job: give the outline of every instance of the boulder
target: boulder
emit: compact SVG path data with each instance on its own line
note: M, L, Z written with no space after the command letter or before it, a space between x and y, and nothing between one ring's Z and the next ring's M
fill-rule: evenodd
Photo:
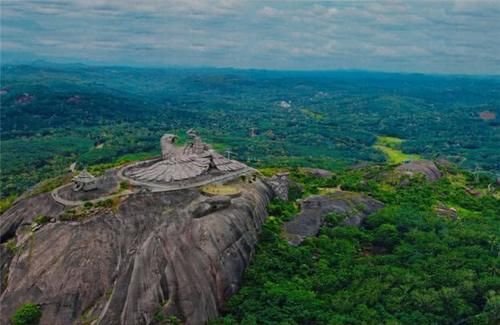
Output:
M343 191L339 191L326 195L313 195L300 202L301 208L300 213L291 220L284 224L285 235L291 245L299 245L307 236L316 236L324 222L324 217L331 213L335 213L345 215L344 225L359 226L365 217L377 211L383 207L382 203L370 197L363 194Z
M436 165L441 168L447 170L453 167L453 163L448 160L445 158L440 158L436 160Z
M214 196L208 198L197 204L193 207L192 214L193 218L200 218L205 216L216 211L224 209L230 206L231 202L231 198L228 196Z
M330 171L324 169L314 168L304 168L305 171L313 176L320 178L328 178L332 177L333 173Z
M436 212L439 216L450 219L454 221L458 219L458 214L456 209L454 208L450 208L445 205L441 203L435 209Z
M473 196L477 197L481 196L481 192L478 190L470 187L466 187L465 190L468 194Z
M416 160L418 161L413 161L405 163L397 167L396 171L403 175L407 175L412 177L418 174L423 175L427 180L432 182L442 177L441 173L437 167L432 161L426 160Z

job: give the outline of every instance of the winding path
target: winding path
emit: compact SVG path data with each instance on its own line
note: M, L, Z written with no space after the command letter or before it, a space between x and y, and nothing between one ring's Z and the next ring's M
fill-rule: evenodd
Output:
M55 189L51 193L52 198L57 202L66 206L79 206L89 202L92 203L97 203L105 200L128 195L140 192L142 189L146 189L151 192L169 192L198 187L214 183L230 181L244 175L257 172L254 168L248 167L241 170L226 174L187 184L179 184L163 185L155 183L137 181L129 179L123 175L123 170L125 167L118 170L117 177L121 180L126 181L135 186L140 187L135 190L127 190L122 192L100 197L95 199L83 201L79 200L69 200L62 198L59 194L59 190L72 184L66 184Z

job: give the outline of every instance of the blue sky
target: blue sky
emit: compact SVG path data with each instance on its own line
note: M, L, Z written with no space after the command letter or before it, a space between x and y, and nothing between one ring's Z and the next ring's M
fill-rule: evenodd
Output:
M155 0L2 0L1 49L3 62L24 61L40 59L62 62L76 62L144 66L206 66L248 68L314 70L359 69L389 71L445 73L500 74L500 0L368 1L315 1Z

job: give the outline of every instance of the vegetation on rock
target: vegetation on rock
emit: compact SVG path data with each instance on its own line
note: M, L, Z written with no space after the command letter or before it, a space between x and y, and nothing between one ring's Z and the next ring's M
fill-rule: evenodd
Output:
M32 325L37 324L42 314L40 306L32 303L26 303L17 309L15 313L11 316L11 321L13 325Z

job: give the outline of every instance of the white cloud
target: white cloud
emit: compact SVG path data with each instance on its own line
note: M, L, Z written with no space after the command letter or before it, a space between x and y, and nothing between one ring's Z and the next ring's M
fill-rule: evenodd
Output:
M360 2L348 1L323 2L307 1L292 2L220 0L2 0L2 51L23 49L49 58L61 54L83 61L101 60L108 63L180 64L275 68L353 68L455 72L500 72L497 56L500 51L500 44L497 40L500 33L500 1L450 1L408 1L396 0ZM469 67L464 61L475 62Z
M268 6L264 6L262 9L258 10L258 14L259 14L266 17L275 17L278 15L279 11L276 9L272 7Z

